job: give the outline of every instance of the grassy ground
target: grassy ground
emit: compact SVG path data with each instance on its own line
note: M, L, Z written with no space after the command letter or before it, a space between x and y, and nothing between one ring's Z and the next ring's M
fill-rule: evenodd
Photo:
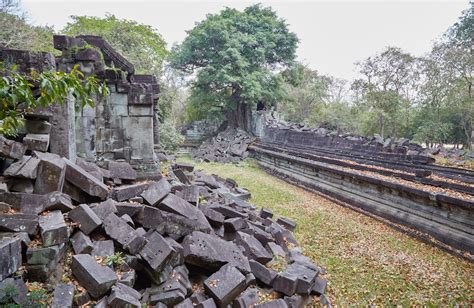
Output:
M457 304L474 305L474 265L394 230L371 218L335 204L323 198L292 185L267 174L258 168L255 163L247 161L239 165L207 163L195 164L198 169L203 169L210 173L235 179L241 186L250 190L253 204L269 208L277 215L283 215L295 220L299 224L295 234L306 255L310 256L315 263L327 269L328 293L334 304L345 306L354 304L365 306L369 304L385 305L404 305L452 306ZM180 160L190 162L190 158L180 158Z

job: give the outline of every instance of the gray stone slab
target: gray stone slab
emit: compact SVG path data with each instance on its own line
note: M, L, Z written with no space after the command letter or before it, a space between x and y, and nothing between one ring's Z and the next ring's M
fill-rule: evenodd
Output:
M180 215L190 220L196 221L199 225L200 224L203 228L211 230L211 226L202 212L196 207L192 205L184 200L173 194L169 194L158 206L159 209Z
M286 296L285 295L284 299L287 304L289 308L302 308L307 307L307 306L309 303L309 297L308 295L304 295L296 294L290 297Z
M224 226L226 230L226 232L234 232L238 231L247 227L248 225L246 220L242 218L231 218L224 221Z
M204 214L209 223L214 227L219 227L223 226L223 225L225 218L222 214L208 207L201 207L201 210Z
M246 279L244 275L235 267L229 264L227 264L220 268L219 270L204 281L204 288L206 293L211 297L212 297L219 307L225 307L229 304L241 293L247 288Z
M320 296L326 293L327 284L327 280L325 278L317 277L316 276L315 282L312 289L311 288L311 293Z
M7 179L8 185L8 190L12 192L34 193L34 180L29 179L17 178L9 178Z
M210 298L201 302L194 307L198 308L217 308L215 301L211 298Z
M75 288L73 284L58 284L55 289L53 295L52 303L51 304L51 308L69 308L73 306L73 304Z
M20 235L15 233L0 233L0 281L2 281L14 273L19 269L22 264L22 252L21 243L22 241Z
M139 252L140 255L154 271L160 271L167 265L168 265L173 256L176 252L170 244L158 232L152 232L147 234L146 238L148 242Z
M104 240L102 241L94 241L93 244L93 248L90 254L93 256L107 257L113 255L115 252L114 244L112 240Z
M105 200L109 192L108 187L95 177L82 168L65 158L63 158L66 164L66 180L79 189L91 196L94 197L100 198L101 200Z
M103 223L104 229L107 235L116 241L120 244L132 254L136 254L145 246L146 242L145 238L137 234L136 231L123 220L117 216L115 214L111 213L104 219Z
M39 223L40 231L43 242L43 246L47 247L64 243L68 242L68 231L62 213L59 211L53 211L43 215L39 216Z
M284 227L288 230L292 232L296 229L296 223L293 221L287 218L283 217L279 217L276 221L276 222Z
M107 199L107 200L100 203L94 206L92 209L97 216L102 220L104 220L109 214L118 212L115 201L112 199Z
M25 152L26 148L22 143L13 141L6 138L4 136L0 135L0 156L13 159L21 159Z
M32 179L36 179L39 162L40 162L38 158L30 156L23 156L20 160L12 164L4 171L4 175L7 176L23 178Z
M85 254L80 254L72 256L72 266L71 264L72 273L78 281L88 292L93 298L97 299L107 293L117 280L117 275L109 267L98 264L92 256Z
M193 172L194 170L194 165L186 163L181 162L177 162L173 164L172 168L175 169L180 169L184 170L188 172Z
M119 281L121 283L130 287L133 287L135 283L136 279L136 273L134 269L130 269L132 270L126 272L122 274L122 276Z
M116 285L112 287L112 291L107 301L110 307L125 307L129 308L134 307L140 308L141 304L139 300L141 296L139 292L128 286L121 283L117 283Z
M116 202L117 214L118 216L127 215L133 218L140 213L143 209L143 204L139 204L130 202L118 202L117 204Z
M277 299L275 300L269 301L264 303L255 305L254 308L288 308L288 306L286 302L282 299Z
M56 191L62 191L64 183L66 171L66 166L63 160L56 154L35 152L34 151L36 158L37 156L40 161L38 165L37 178L35 184L34 193L39 194L45 194Z
M199 191L199 187L194 185L190 185L192 186L187 186L183 187L180 191L176 193L179 197L195 206L199 205L199 195L200 197Z
M264 208L263 207L260 211L260 217L264 218L262 219L268 218L272 218L273 216L273 214L271 210Z
M10 205L15 209L20 211L21 213L28 214L32 214L36 215L42 212L44 208L46 201L44 195L33 194L21 193L9 192L4 193L0 193L0 202L4 202Z
M136 180L137 178L137 173L132 167L129 163L125 162L109 161L108 164L108 169L110 172L110 178L115 178L123 180Z
M124 201L140 195L148 188L150 184L148 183L136 183L138 184L125 185L118 187L114 188L112 192L113 198L118 201Z
M68 213L68 217L74 222L79 224L79 228L86 234L90 234L92 232L102 224L102 221L96 214L89 206L84 204L80 204L75 208Z
M36 234L38 226L38 216L30 214L0 214L0 231L17 232L25 232L32 236Z
M50 135L48 134L34 134L28 133L23 139L23 144L26 146L27 150L34 151L48 152L47 151L49 146L50 140Z
M258 280L265 284L271 287L277 275L277 272L270 268L268 268L260 263L254 260L250 260L249 262L251 269L252 272Z
M235 244L205 233L196 231L185 237L182 244L184 250L185 262L208 270L218 269L224 264L229 263L235 266L244 273L250 272L250 266L247 258L243 255L241 251Z
M72 205L72 201L70 196L64 193L58 191L56 192L52 192L46 195L45 196L45 203L44 210L52 211L53 210L59 210L64 213L74 209L74 206Z
M229 206L219 205L213 205L215 206L211 206L210 208L222 214L227 218L247 218L248 215L237 210Z
M45 265L49 264L55 260L57 260L61 254L61 250L65 250L58 245L54 246L46 247L31 247L27 249L26 254L26 260L27 264L32 265Z
M273 242L269 242L266 246L267 250L274 256L285 257L286 254L282 247L277 244Z
M94 247L92 242L90 238L82 232L81 231L77 231L70 239L75 254L90 254Z
M248 288L233 301L232 306L234 308L245 308L252 307L258 303L260 299L259 298L259 294L257 289L255 288Z
M236 241L235 239L236 244L242 246L244 249L244 254L249 258L257 261L263 264L265 264L271 261L273 257L257 239L251 235L238 231L236 237Z
M190 184L190 181L186 174L184 173L182 169L174 169L173 172L174 174L178 179L181 183L186 184Z

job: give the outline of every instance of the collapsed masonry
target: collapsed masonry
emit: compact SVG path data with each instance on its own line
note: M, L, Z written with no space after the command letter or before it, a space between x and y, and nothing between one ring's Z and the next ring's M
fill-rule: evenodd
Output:
M19 73L29 73L32 69L40 72L54 70L68 72L76 65L86 76L93 75L106 83L110 93L106 98L95 98L95 107L86 106L82 109L77 107L72 96L66 99L64 105L56 104L44 110L36 110L26 115L26 129L24 142L30 150L46 150L68 158L74 162L77 156L90 161L101 161L106 164L110 161L125 161L131 164L141 178L157 178L159 170L153 147L159 143L159 137L156 114L158 96L160 88L154 76L150 75L137 75L133 65L117 52L101 37L87 36L72 37L56 35L54 39L54 47L62 52L61 56L55 57L50 53L7 49L0 50L0 61L7 65L15 64Z
M6 294L14 288L16 296L0 298L0 304L18 303L29 307L26 282L46 282L52 289L51 307L75 307L95 304L95 307L140 307L144 304L158 307L305 307L312 296L319 296L324 303L329 303L325 296L326 280L319 275L325 272L302 253L292 233L296 226L295 222L283 217L273 219L271 211L264 209L258 210L247 201L251 195L233 180L207 175L194 169L192 165L176 163L158 181L137 181L136 173L127 162L109 162L106 169L81 159L75 163L56 154L35 150L28 150L28 143L19 143L0 136L0 154L9 166L1 173L0 190L0 234L0 294ZM33 192L18 192L12 187L22 187Z

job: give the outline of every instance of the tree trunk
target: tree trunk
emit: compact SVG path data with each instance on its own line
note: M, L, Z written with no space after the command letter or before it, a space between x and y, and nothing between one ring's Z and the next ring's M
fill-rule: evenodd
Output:
M228 127L239 128L249 133L252 133L251 128L251 113L250 106L244 103L238 102L236 106L235 110L228 110L226 116L228 123Z

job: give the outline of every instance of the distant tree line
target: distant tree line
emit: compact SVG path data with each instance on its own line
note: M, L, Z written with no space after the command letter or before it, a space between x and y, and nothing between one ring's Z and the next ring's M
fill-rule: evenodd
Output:
M278 108L287 120L367 135L376 133L386 137L405 137L432 145L452 144L466 148L472 148L473 134L474 100L473 96L474 68L474 3L470 2L470 8L464 11L458 21L450 27L440 40L435 43L430 53L423 57L415 57L395 47L388 47L383 51L356 64L362 78L350 82L322 75L300 64L283 73L287 78L285 87L287 95L280 103Z

